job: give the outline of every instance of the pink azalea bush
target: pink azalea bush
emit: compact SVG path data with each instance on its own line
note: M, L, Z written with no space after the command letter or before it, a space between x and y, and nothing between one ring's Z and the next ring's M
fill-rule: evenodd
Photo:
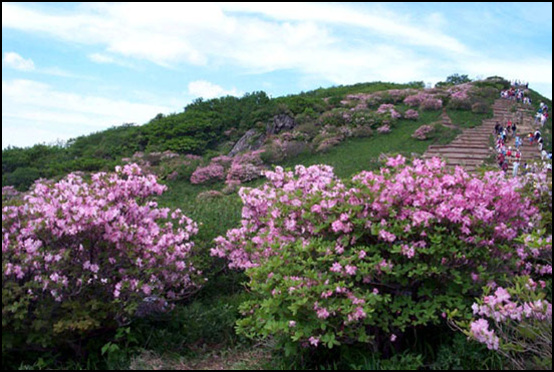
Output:
M386 124L385 124L376 129L379 134L386 134L391 132L391 130L390 125Z
M432 98L432 95L429 94L424 92L417 92L419 93L415 94L409 96L404 99L403 103L408 106L413 107L419 107L422 103L424 101L427 99Z
M339 180L328 166L296 167L295 173L278 167L274 172L267 172L268 183L259 189L242 189L240 195L244 203L241 227L229 231L226 236L217 238L212 254L229 260L230 268L245 269L250 279L250 289L258 297L242 306L245 318L239 322L239 331L252 336L280 336L294 344L331 347L340 343L369 342L372 336L379 345L412 327L438 323L447 309L468 307L471 302L469 293L502 275L519 271L521 259L513 253L516 237L536 222L537 214L530 200L515 190L520 186L517 180L508 180L500 173L488 173L480 179L470 176L461 167L449 173L441 160L414 160L411 166L402 156L388 159L381 172L362 172L346 182Z
M497 351L504 356L514 369L542 369L547 365L551 370L552 356L552 304L546 300L545 295L547 286L546 282L541 280L537 282L527 276L516 277L513 284L505 288L491 284L485 288L485 294L472 305L472 309L474 318L468 323L463 322L453 323L454 327L462 330L469 338L486 345L488 349ZM551 282L549 288L551 294Z
M443 105L443 101L441 99L433 98L427 98L421 102L420 109L421 109L425 111L436 111L441 109Z
M398 119L402 117L402 115L396 111L393 104L381 104L377 111L378 114L390 114L392 119Z
M199 166L193 173L190 180L192 184L202 184L211 183L223 180L225 176L225 170L223 166L215 162L211 162L208 166L203 167Z
M418 111L411 109L410 109L405 112L404 117L409 120L418 120L419 116L419 115Z
M226 184L229 185L236 183L248 182L261 177L264 169L262 160L261 159L261 155L265 150L258 150L248 153L235 156L226 177Z
M413 133L412 138L418 139L421 140L425 140L428 138L427 135L432 132L433 132L434 128L433 126L428 125L424 125L420 127Z
M133 164L115 168L115 173L96 173L88 180L73 174L56 183L39 183L20 201L2 206L2 228L3 348L24 347L25 342L48 345L68 339L68 335L83 334L125 323L142 305L144 300L150 298L159 303L184 297L197 287L194 278L199 274L191 264L192 238L198 231L197 225L180 211L161 208L149 197L162 194L166 187L159 184L154 176L142 174L139 166ZM24 335L20 345L13 344L15 334Z

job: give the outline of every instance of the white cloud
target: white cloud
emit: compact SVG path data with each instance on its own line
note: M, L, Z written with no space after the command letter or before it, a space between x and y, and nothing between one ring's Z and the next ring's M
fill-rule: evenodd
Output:
M201 97L207 99L215 98L228 95L233 96L240 96L244 93L239 92L236 88L230 90L226 90L222 87L216 84L203 80L199 80L188 83L188 94L194 97Z
M8 145L27 146L39 142L58 139L65 139L108 128L115 125L132 122L139 124L143 124L159 113L166 113L170 111L169 107L121 100L114 100L103 97L84 95L57 90L46 84L29 80L2 81L2 139L3 147ZM34 128L26 131L21 128Z
M17 53L13 52L5 52L2 61L2 65L8 67L18 70L23 71L32 71L36 69L34 63L31 58L26 59Z
M278 4L261 4L133 3L101 4L85 5L75 14L48 14L25 6L3 3L2 26L32 32L41 32L70 42L101 46L106 52L88 56L95 61L107 63L109 58L106 54L146 60L167 67L186 63L198 66L234 65L254 74L285 69L296 69L306 74L313 74L315 66L319 76L325 78L327 74L341 75L339 71L352 68L352 63L344 58L328 59L329 54L346 55L359 60L371 55L373 59L386 60L386 55L370 54L368 50L382 49L393 44L407 50L411 47L432 49L440 53L467 53L467 48L457 40L442 33L438 29L411 23L410 19L386 11L370 12L351 5L298 3ZM338 35L335 27L347 27L356 31L356 39L348 40ZM376 67L388 67L389 62ZM358 68L358 74L366 70ZM404 66L410 62L403 60ZM325 68L316 67L322 64Z

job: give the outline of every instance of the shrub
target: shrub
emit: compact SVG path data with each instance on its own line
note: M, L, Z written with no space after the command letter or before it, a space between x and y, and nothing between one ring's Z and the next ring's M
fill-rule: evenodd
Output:
M454 173L445 172L445 164L436 158L428 161L415 160L412 166L405 165L406 159L400 157L387 159L387 167L377 173L363 172L353 177L347 185L335 177L332 168L326 166L296 167L295 173L278 168L273 172L267 172L268 183L259 189L242 189L240 195L244 202L242 228L228 231L227 237L218 237L212 255L227 257L231 268L245 269L250 279L249 285L256 298L243 306L244 319L239 322L239 331L253 337L276 336L294 349L294 345L329 348L342 343L373 342L381 346L392 343L408 329L441 322L444 311L455 308L466 308L472 303L470 294L489 281L517 270L517 258L512 253L515 236L529 228L536 211L530 200L516 192L517 180L506 180L501 173L488 173L481 179L470 176L459 167Z
M413 133L412 138L418 139L420 140L424 140L428 139L428 134L432 132L433 132L434 129L435 128L429 125L424 125L420 127Z
M371 137L373 134L373 130L368 126L355 126L352 131L353 137L364 138Z
M486 287L484 296L472 305L474 317L469 323L461 323L463 331L468 337L486 345L488 349L497 351L509 362L514 369L525 370L552 369L552 304L545 300L544 290L547 284L543 281L536 282L531 278L523 276L515 278L514 284L506 288L490 286Z
M261 177L263 169L263 161L261 160L261 156L265 150L258 150L248 153L235 156L226 177L226 184L232 184L237 182L247 182Z
M433 111L440 110L442 107L443 103L441 99L432 98L428 98L424 100L423 100L419 108L425 111Z
M346 124L346 111L342 110L332 110L334 111L329 111L322 114L319 119L323 126L328 126L326 125L332 126L339 127Z
M216 182L224 179L225 170L223 166L216 163L212 163L205 167L198 167L192 175L190 180L192 184L202 184Z
M427 99L432 97L431 95L423 92L419 92L419 93L412 95L409 96L404 99L404 104L411 107L419 107L423 101Z
M471 107L471 111L476 114L485 114L490 112L490 105L485 102L480 102L482 101L474 103Z
M408 109L405 113L404 115L405 119L411 120L415 120L414 121L419 119L419 115L418 111L412 109Z
M385 134L390 133L391 129L389 125L387 124L385 124L378 128L377 127L377 132L381 134Z
M390 114L391 119L397 119L401 118L401 114L396 111L393 104L381 104L377 111L378 114Z
M65 343L77 350L83 339L98 331L115 328L128 322L136 313L154 309L167 310L166 300L178 299L188 295L195 286L193 277L197 274L189 259L194 245L189 239L198 232L197 225L178 210L161 209L148 197L161 194L166 187L158 184L154 176L144 176L135 164L117 168L114 174L99 173L92 175L90 182L73 174L54 184L37 183L32 191L23 198L23 204L13 203L2 208L2 264L3 268L2 285L2 351L57 347Z
M320 142L316 149L316 152L321 153L327 152L328 151L342 142L344 138L343 136L333 136L335 137L330 137L325 139Z

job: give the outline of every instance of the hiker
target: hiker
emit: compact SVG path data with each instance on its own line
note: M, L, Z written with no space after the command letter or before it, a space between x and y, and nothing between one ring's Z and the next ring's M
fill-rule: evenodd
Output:
M538 130L536 130L534 134L534 141L538 142L541 137L541 132Z
M516 149L519 149L522 145L522 141L520 137L518 136L516 136L515 141L515 145Z
M512 137L513 139L516 135L517 127L515 122L513 122L511 127L512 131Z
M541 136L537 142L538 142L539 151L542 151L543 149L543 139Z
M534 124L537 125L541 122L541 118L543 115L539 112L537 112L534 118Z
M495 127L494 126L494 131L495 135L498 135L499 133L499 131L501 127L498 121L497 120Z
M544 114L542 114L541 117L541 127L544 127L544 124L546 124L546 120L548 120L548 113Z

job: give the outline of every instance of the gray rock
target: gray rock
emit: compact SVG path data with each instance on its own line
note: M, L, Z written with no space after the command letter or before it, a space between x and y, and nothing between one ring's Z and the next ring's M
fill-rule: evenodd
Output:
M228 155L230 156L234 156L240 153L248 151L254 151L260 148L264 143L267 136L265 134L259 133L256 129L252 129L247 131L243 137L236 143L231 151Z
M277 134L283 131L291 130L295 128L297 124L294 119L290 116L286 114L280 114L273 117L272 121L268 123L267 127L267 131L269 135Z

